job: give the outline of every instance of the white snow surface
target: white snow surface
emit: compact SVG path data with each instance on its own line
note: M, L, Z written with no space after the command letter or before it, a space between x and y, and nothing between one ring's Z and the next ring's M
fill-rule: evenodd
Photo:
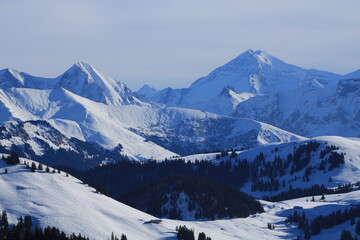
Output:
M288 191L290 182L294 189L297 187L301 188L310 187L314 184L323 185L327 187L334 187L349 183L355 183L360 181L360 138L347 138L335 136L324 136L306 139L305 139L284 143L273 143L242 151L238 151L237 159L246 159L251 162L252 162L261 151L264 155L266 161L274 161L275 156L279 156L284 160L286 160L289 153L293 153L295 147L298 147L309 142L319 142L320 146L317 151L312 153L311 161L307 166L316 166L323 160L327 158L326 155L322 160L319 155L321 151L327 146L333 145L340 148L336 152L341 153L341 152L345 153L345 163L340 166L340 167L328 172L318 171L316 167L310 176L310 182L304 181L302 179L306 168L292 175L288 173L281 177L276 177L280 184L285 181L286 185L284 189L281 185L278 191ZM203 160L210 161L217 163L221 161L231 160L233 163L235 159L230 159L230 155L216 160L216 155L220 153L208 153L206 154L199 154L182 157L187 161ZM252 192L251 189L251 184L250 182L244 185L241 190L259 198L265 195L273 195L278 192ZM292 181L296 175L298 181ZM329 182L329 177L332 177L332 182Z
M326 135L336 135L348 137L360 137L360 122L359 118L360 110L359 106L360 102L360 70L343 76L333 73L311 69L305 69L286 63L264 51L258 51L248 50L224 65L214 70L208 75L197 80L189 88L179 89L166 88L153 95L149 100L169 106L175 106L201 110L235 117L248 118L267 123L302 136L310 137Z
M224 65L216 69L207 76L196 80L189 88L181 90L175 89L172 94L181 94L177 98L180 100L176 103L170 99L164 99L164 92L172 89L164 89L154 96L153 100L170 105L175 104L179 106L204 110L208 110L205 105L217 104L215 100L221 94L223 90L229 87L236 93L249 93L256 94L273 93L279 91L287 91L311 85L317 87L331 85L337 82L333 80L339 79L340 75L335 74L323 71L302 69L302 68L286 63L264 51L258 51L248 50ZM215 113L226 113L220 109ZM233 101L231 96L228 96L229 101ZM313 85L314 80L317 84Z
M123 153L134 159L140 160L149 159L163 159L176 154L146 139L144 135L166 138L170 131L173 138L179 133L173 131L179 129L179 124L188 123L187 127L192 131L201 132L206 126L202 127L203 121L208 123L230 118L195 110L176 108L167 108L143 103L134 97L132 92L122 83L104 75L91 66L85 63L77 63L62 75L54 79L49 79L34 77L27 74L11 70L1 70L0 77L4 78L3 86L0 90L0 122L12 121L48 120L51 125L66 136L97 143L104 148L111 149L121 144L123 148ZM255 136L251 146L259 144L264 144L275 141L287 141L301 138L298 136L263 123L250 120L233 118L233 125L228 127L229 138L233 138L240 142L241 138L240 134L251 134ZM204 141L213 135L216 128L206 130L203 136L193 136L187 132L180 138L191 141ZM230 89L225 93L234 96L234 105L252 97L251 93L237 94ZM35 149L38 154L42 149ZM235 106L231 105L230 110ZM15 80L20 84L15 84ZM36 146L32 142L31 146Z
M16 222L19 216L31 215L35 224L42 227L49 226L55 226L69 234L73 232L85 235L92 239L108 239L113 231L119 237L123 232L130 239L152 240L157 239L175 239L175 226L184 225L195 230L196 237L199 232L204 232L214 240L257 239L290 239L302 234L295 226L290 226L284 222L286 217L293 212L293 206L302 206L307 216L312 218L319 214L328 214L337 209L343 210L351 204L360 204L360 191L356 191L345 194L327 195L325 201L320 201L320 196L315 196L316 202L308 201L304 198L275 203L263 201L261 202L267 212L261 214L257 214L244 219L234 219L210 221L182 221L163 219L162 224L145 224L145 222L157 218L132 208L98 193L92 188L84 184L79 180L65 173L49 173L37 170L34 174L24 165L9 166L0 161L0 210L6 210L11 222ZM323 230L320 235L312 237L312 239L339 239L342 229L349 229L354 232L354 227L347 223L327 230ZM267 223L275 224L275 230L267 230ZM4 174L4 168L8 168L8 173ZM24 161L33 162L27 159L20 159Z

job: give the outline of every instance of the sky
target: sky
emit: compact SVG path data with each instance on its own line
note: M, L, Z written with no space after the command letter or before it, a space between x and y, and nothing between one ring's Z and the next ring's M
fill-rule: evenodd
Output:
M10 67L36 76L55 77L61 74L78 61L86 62L107 75L123 82L136 92L145 83L157 88L171 87L176 88L187 87L194 81L249 49L264 50L286 62L305 68L313 68L344 74L360 69L360 0L335 1L335 0L300 1L278 0L215 0L96 0L0 0L0 69Z

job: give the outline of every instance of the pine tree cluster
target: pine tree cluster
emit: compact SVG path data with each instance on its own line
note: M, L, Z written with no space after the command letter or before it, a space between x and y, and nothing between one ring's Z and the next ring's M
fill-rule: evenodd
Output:
M347 193L353 190L353 187L351 183L346 183L348 184L339 185L338 187L334 188L327 188L323 185L319 186L320 185L315 184L308 188L294 188L290 187L288 191L284 191L272 196L263 196L262 199L273 202L282 201L298 198L312 196L316 195L331 194ZM355 186L359 186L360 184L356 182Z
M30 216L20 217L17 224L8 224L7 214L4 210L0 217L1 221L0 222L0 240L88 240L90 239L80 235L76 235L73 233L70 237L66 236L64 232L61 231L57 228L48 226L43 230L37 227L33 228L32 220Z
M187 162L183 159L166 160L161 162L151 161L144 163L129 161L122 161L101 166L96 167L87 171L81 171L69 168L61 168L68 172L90 185L94 185L99 192L107 193L112 197L117 198L127 192L162 180L171 176L182 175L197 176L224 182L236 188L240 188L247 182L252 182L252 191L278 191L280 187L284 188L292 183L284 181L280 183L278 179L286 174L295 173L306 167L305 173L302 177L304 181L308 181L314 169L320 166L308 166L311 157L313 152L318 150L320 144L317 142L309 142L295 148L293 153L288 155L286 159L276 156L273 161L265 161L265 156L261 151L252 162L245 159L239 159L235 151L231 152L229 160L220 161L219 165L208 161L198 160L191 162ZM343 159L344 154L331 152L335 148L327 145L326 152L323 157L329 156L324 167L331 168L338 166L337 161L332 165L328 162L335 162L331 159ZM297 175L290 181L297 181ZM290 191L288 195L292 194L297 191ZM230 154L227 152L223 152L221 155ZM324 193L328 192L320 192L319 194Z
M127 240L127 236L124 234L122 234L120 239L115 235L114 234L113 232L111 235L111 240L123 240Z
M176 228L177 234L177 238L180 240L195 240L194 230L192 229L188 229L185 225L183 226L177 226ZM211 238L206 236L207 235L203 232L200 232L198 236L197 240L211 240Z
M11 165L15 165L20 163L19 154L18 156L17 152L14 151L12 152L11 153L6 159L3 155L3 160L7 163L5 164Z
M152 184L134 190L122 195L120 201L131 206L144 211L158 217L165 217L173 219L183 219L181 211L194 212L195 219L215 219L239 217L248 217L249 215L264 211L259 202L247 194L243 193L232 187L224 183L208 179L191 176L174 176ZM178 202L182 194L186 194L186 199L181 199L181 203ZM187 206L187 209L178 209L181 207Z
M9 224L7 214L4 210L0 215L0 240L88 240L90 239L80 234L77 235L74 233L68 236L62 231L55 227L48 226L44 229L39 228L33 226L33 224L31 216L19 217L17 224ZM120 239L112 233L111 240L127 240L126 234L125 236L123 233Z
M331 228L336 225L338 225L350 220L355 224L354 218L360 217L360 206L357 206L350 209L347 209L343 211L340 210L334 211L330 214L325 216L320 215L313 219L310 224L304 212L301 215L295 210L293 214L291 214L287 217L286 222L291 224L294 223L298 223L298 228L304 231L306 237L307 236L316 235L320 233L322 229L327 229ZM358 235L360 232L360 219L356 225L356 231Z
M354 238L349 230L343 230L341 234L340 240L354 240L358 239L356 237Z

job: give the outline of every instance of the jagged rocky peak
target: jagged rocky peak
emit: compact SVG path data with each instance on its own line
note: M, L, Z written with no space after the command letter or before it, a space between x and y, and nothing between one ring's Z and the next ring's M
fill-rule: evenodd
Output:
M94 101L109 104L121 105L126 104L132 104L140 102L134 98L133 94L129 88L123 83L112 78L107 76L100 72L92 66L86 63L82 62L76 63L62 75L58 77L58 81L57 86L68 90L71 92Z

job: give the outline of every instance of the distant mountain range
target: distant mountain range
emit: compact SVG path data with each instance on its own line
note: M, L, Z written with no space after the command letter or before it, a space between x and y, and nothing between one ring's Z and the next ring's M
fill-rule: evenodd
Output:
M137 92L137 96L144 101L160 103L165 105L195 109L235 117L248 118L264 122L297 134L304 136L335 135L356 137L360 136L360 107L360 70L346 75L341 75L313 69L308 70L286 63L263 51L255 51L249 50L215 70L208 75L195 81L189 88L179 89L168 88L158 91L146 85Z
M37 77L11 69L0 70L0 121L3 125L4 133L0 138L0 143L3 149L9 151L14 148L22 149L24 155L39 160L36 156L46 157L49 149L53 149L55 155L60 149L73 152L83 160L88 162L81 167L99 164L99 152L84 149L84 144L80 147L79 142L87 142L104 152L117 148L120 152L109 159L117 160L114 156L127 155L130 159L141 160L153 159L162 160L178 154L185 155L202 152L235 148L236 149L248 148L273 142L293 141L302 137L258 121L230 116L225 116L179 107L168 107L150 103L145 103L138 99L135 94L122 83L103 74L90 65L81 62L75 64L63 74L53 79ZM46 132L49 128L54 136L48 137ZM68 139L60 144L58 139ZM48 126L43 132L41 126ZM25 124L17 124L13 122L25 122ZM77 139L75 142L69 139Z
M57 226L68 234L80 233L93 239L109 239L112 232L117 235L125 234L131 239L173 239L180 224L195 230L195 235L204 232L213 239L293 239L311 234L314 239L339 239L343 229L355 235L355 218L359 225L360 141L360 70L346 75L341 75L312 69L308 70L288 64L263 51L248 50L228 63L194 82L189 88L157 90L147 85L133 93L124 83L107 76L88 64L80 62L56 78L37 77L12 69L0 69L0 158L0 209L8 212L10 224L21 216L31 215L35 227ZM8 165L7 154L14 151L23 157L18 165ZM98 191L123 200L144 212L139 211L98 193ZM183 221L156 218L149 213L160 217L191 220ZM264 199L259 202L245 194ZM68 174L72 172L78 179Z

